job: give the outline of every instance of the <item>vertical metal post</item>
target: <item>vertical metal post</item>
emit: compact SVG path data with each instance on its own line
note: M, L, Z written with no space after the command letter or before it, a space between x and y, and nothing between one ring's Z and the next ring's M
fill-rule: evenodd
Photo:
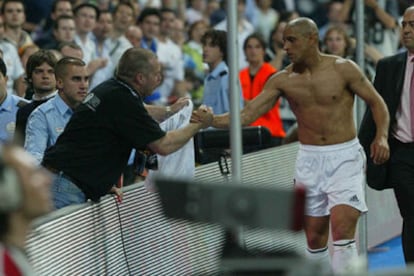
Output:
M239 49L237 15L237 1L226 1L227 23L227 59L229 70L229 81L230 103L230 117L231 121L230 130L231 159L232 161L232 180L234 183L241 182L242 178L241 160L242 152L241 119L240 121L240 90L238 78L239 68ZM244 242L243 228L239 227L238 229L234 229L235 236L239 247L244 248L245 247Z
M238 79L238 74L239 70L238 59L239 54L238 51L239 48L237 18L237 1L226 1L227 21L227 52L229 72L230 105L230 116L231 120L230 137L232 168L232 180L238 182L242 180L241 164L242 146L240 111L240 89Z

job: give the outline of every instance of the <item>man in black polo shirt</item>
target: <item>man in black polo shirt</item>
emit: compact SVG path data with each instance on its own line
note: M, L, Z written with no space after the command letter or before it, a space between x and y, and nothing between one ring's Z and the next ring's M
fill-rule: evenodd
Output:
M147 148L158 154L167 155L179 149L201 129L209 126L212 120L212 114L210 110L202 107L197 112L206 119L206 123L191 123L183 129L165 132L160 128L158 123L150 116L143 104L143 98L150 95L160 83L162 76L161 65L154 54L148 50L136 48L131 48L124 53L117 68L116 77L107 81L96 87L76 110L64 131L53 146L46 151L42 164L51 171L57 174L53 187L54 199L56 208L61 208L67 205L84 202L87 198L97 202L100 197L108 193L117 181L125 167L132 149L143 150Z

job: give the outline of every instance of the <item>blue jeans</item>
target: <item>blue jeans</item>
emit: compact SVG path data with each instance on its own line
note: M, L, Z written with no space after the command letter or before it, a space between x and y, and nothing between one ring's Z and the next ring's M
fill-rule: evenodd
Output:
M86 199L85 194L70 180L65 176L63 172L58 172L60 173L56 174L51 188L52 192L55 209L59 209L69 205L83 203L87 200Z

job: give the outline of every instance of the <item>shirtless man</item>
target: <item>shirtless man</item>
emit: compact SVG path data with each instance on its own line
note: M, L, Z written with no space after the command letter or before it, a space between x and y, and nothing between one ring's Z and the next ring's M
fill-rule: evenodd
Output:
M297 118L300 147L297 158L295 176L295 185L304 185L307 191L305 227L308 248L307 256L311 259L329 263L327 245L330 222L332 231L333 245L332 268L335 273L345 272L351 260L357 256L357 250L354 238L357 222L361 212L366 212L367 208L364 198L364 177L365 157L364 152L357 139L353 115L354 93L363 99L372 111L376 126L376 136L371 145L371 157L375 163L381 164L389 158L389 149L387 141L389 119L386 105L368 80L354 62L338 57L320 53L318 46L318 31L314 22L306 18L299 18L288 23L284 33L284 49L292 62L286 69L276 74L268 80L262 92L253 100L249 102L241 112L242 125L248 125L273 107L281 95L285 96ZM212 127L224 128L229 126L229 113L214 116ZM197 121L197 112L195 112L192 120Z

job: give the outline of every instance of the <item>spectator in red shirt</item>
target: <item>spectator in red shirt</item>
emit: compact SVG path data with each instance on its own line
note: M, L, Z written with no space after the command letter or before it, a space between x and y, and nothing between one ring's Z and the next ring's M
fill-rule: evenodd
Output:
M239 75L244 99L247 102L251 100L261 93L265 83L277 70L270 64L264 61L266 45L264 39L259 34L255 33L247 37L243 47L247 61L249 65L240 71ZM278 101L276 105L268 112L251 124L251 126L261 126L265 127L270 131L272 138L271 146L275 146L280 145L282 137L285 137L285 133L279 111L280 101Z

